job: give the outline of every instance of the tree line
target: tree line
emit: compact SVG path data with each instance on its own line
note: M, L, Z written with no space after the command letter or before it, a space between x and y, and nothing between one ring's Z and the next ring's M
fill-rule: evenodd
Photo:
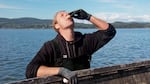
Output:
M20 28L18 29L23 28L44 28L42 29L52 28L52 20L45 19L29 18L16 18L12 19L6 18L0 18L0 28ZM115 23L110 23L112 24L117 28L150 28L150 22L113 22ZM75 23L75 28L95 28L95 26L91 24L77 23Z

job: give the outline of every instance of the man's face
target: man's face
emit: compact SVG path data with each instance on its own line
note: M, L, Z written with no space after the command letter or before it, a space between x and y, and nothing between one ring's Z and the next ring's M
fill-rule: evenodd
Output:
M64 11L60 11L62 12L58 12L56 17L57 23L57 24L59 27L60 28L64 29L69 28L73 28L74 22L72 18L69 14L70 13L68 13Z

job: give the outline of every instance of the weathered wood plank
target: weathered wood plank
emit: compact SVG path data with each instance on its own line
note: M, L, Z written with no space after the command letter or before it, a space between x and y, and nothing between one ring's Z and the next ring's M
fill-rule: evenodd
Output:
M121 65L111 66L100 68L92 69L88 69L76 71L78 75L79 84L150 84L150 79L149 81L150 75L150 60L145 61L139 62L134 63ZM49 77L37 78L28 79L16 82L10 83L7 84L62 84L62 78L58 76L47 76Z

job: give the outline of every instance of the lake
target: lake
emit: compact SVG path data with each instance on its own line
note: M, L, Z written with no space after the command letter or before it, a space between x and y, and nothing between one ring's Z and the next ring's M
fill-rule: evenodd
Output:
M45 42L54 38L56 34L56 32L52 29L0 29L0 83L5 83L14 81L18 80L22 80L25 79L25 74L26 66L35 55L40 48L43 44ZM95 53L92 58L91 64L91 68L102 67L116 65L121 64L125 64L139 61L148 60L150 59L150 28L137 28L135 29L117 29L117 32L115 37L106 45ZM75 29L83 33L89 33L95 31L95 29Z

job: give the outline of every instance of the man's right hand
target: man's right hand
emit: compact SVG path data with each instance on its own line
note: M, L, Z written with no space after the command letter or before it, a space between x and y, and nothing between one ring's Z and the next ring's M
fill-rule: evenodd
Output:
M61 67L58 74L66 78L69 82L69 84L78 84L77 75L76 73L71 71L67 69L62 67L62 69Z
M90 20L91 14L88 13L82 9L78 9L80 10L73 11L69 13L72 17L79 19L83 19Z

